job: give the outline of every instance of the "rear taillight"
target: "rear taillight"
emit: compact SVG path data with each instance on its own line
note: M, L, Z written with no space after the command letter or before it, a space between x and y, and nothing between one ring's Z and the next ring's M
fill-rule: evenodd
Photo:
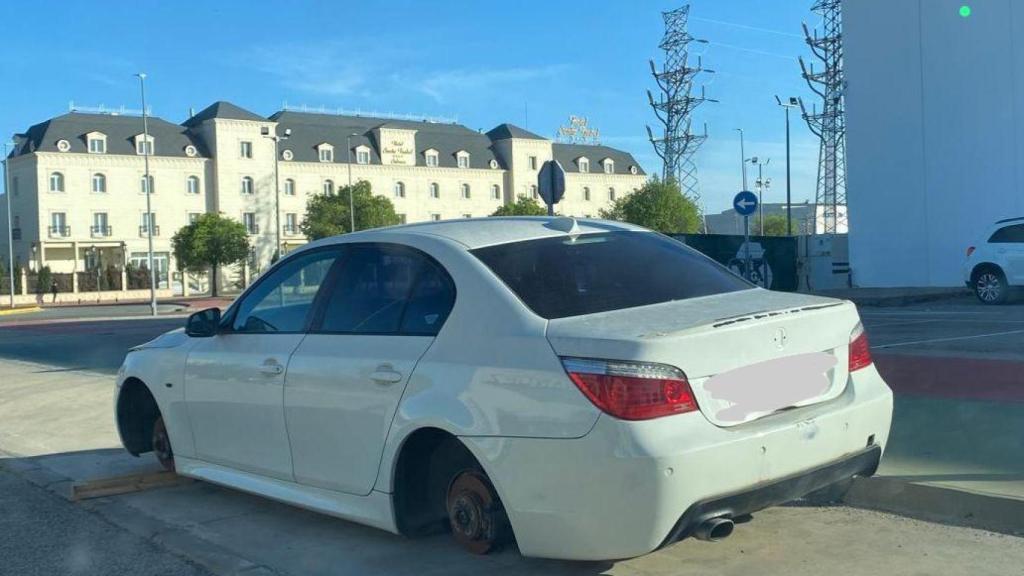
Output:
M849 345L849 356L848 369L850 373L865 367L872 363L872 359L867 335L861 323L858 323L851 334Z
M977 247L972 246L969 246L966 251L966 256L969 257L972 255L976 248Z
M661 364L570 358L562 358L563 365L570 378L590 401L601 410L617 418L625 420L645 420L697 410L697 404L685 374L677 368Z

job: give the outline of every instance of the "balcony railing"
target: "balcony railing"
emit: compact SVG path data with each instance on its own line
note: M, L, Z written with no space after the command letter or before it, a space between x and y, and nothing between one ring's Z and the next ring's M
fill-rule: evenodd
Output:
M112 226L91 226L90 231L91 236L96 237L108 237L112 236Z
M51 226L48 228L49 236L52 237L69 237L71 234L71 228L68 226Z
M14 240L21 240L22 236L22 232L21 228L12 228L11 232L13 241Z
M142 237L148 237L148 227L144 225L139 226L139 235ZM160 226L153 226L153 230L152 235L155 236L160 236Z
M255 235L259 234L259 225L257 224L250 224L245 226L248 234L251 235Z
M283 233L290 236L299 235L300 231L299 227L295 225L287 225L287 224L283 226Z

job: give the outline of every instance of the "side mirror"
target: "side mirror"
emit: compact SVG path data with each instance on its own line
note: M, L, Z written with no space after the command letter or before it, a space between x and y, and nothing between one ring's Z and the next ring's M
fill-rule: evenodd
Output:
M210 308L191 314L187 320L185 330L186 334L191 337L211 337L217 334L221 319L221 312L219 308Z

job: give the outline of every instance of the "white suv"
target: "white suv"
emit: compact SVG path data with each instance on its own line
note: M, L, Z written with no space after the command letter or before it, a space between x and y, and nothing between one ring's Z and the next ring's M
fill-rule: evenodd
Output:
M1024 217L999 220L988 229L982 242L967 248L964 270L964 279L968 287L972 289L980 301L986 304L1000 304L1007 300L1011 287L1024 285Z

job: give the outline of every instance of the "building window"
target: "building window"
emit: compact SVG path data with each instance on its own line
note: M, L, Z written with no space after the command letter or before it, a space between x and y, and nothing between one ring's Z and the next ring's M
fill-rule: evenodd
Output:
M614 169L614 161L607 158L604 162L604 170L606 174L613 174L615 170Z
M406 214L402 213L397 214L397 216L399 221L400 222L398 223L403 225L407 223L407 219Z
M105 237L110 236L112 231L108 224L108 214L105 212L95 212L93 215L93 223L90 231L92 236L101 237Z
M49 188L50 192L65 192L64 178L63 174L59 172L51 173L49 180Z
M200 217L200 213L194 212L190 212L192 213L188 213L188 222L189 224L193 224L197 222L198 221Z
M246 176L242 178L241 183L241 193L244 195L250 195L254 194L254 183L251 177Z
M187 179L187 193L192 195L196 195L200 194L200 179L196 176L189 176Z
M496 200L501 199L501 190L499 185L495 184L491 186L491 198Z
M65 237L70 235L70 231L67 225L66 213L62 212L51 212L51 225L49 230L50 236L57 237Z
M440 191L438 183L430 183L429 189L430 197L437 200L440 196Z
M577 160L579 171L581 173L589 173L589 159L582 157Z
M530 196L534 199L538 199L539 197L537 185L530 185L529 189L530 191Z
M361 147L356 150L356 158L357 164L364 165L368 165L370 162L370 153L368 149Z
M471 196L471 189L469 184L463 183L461 186L461 197L464 199L469 199Z
M528 157L529 169L532 170L537 170L537 166L538 162L537 160L537 156L532 155Z
M333 148L326 146L321 146L318 150L319 157L319 161L327 163L333 162L334 158L333 153Z
M253 156L253 149L251 141L240 141L240 154L241 158L247 159L251 159Z
M470 160L468 153L462 152L457 157L457 166L460 168L469 168L470 164L469 160Z
M136 139L136 149L137 155L153 156L153 140L151 136L149 140L146 140L141 136Z
M149 213L143 212L140 216L140 236L145 236L149 235L149 231L152 230L152 235L155 236L159 235L159 228L156 224L155 213L151 212Z
M107 191L106 178L104 174L100 173L97 173L92 176L92 192L97 193L104 193Z
M616 192L614 188L613 187L609 187L608 192L608 196L609 200L614 201L616 200Z
M12 177L12 191L14 196L18 196L19 194L19 181L18 177L14 177L13 179Z
M89 153L101 154L106 152L106 139L102 137L98 136L88 137L88 149Z
M430 219L433 221L440 221L441 219L441 215L437 213L434 213L430 215Z
M395 197L400 198L405 198L405 186L403 182L399 181L394 184L394 193Z
M584 187L583 190L583 198L586 202L591 200L591 192L589 187Z
M429 151L425 153L425 160L426 166L431 167L437 167L439 164L439 157L437 151Z
M330 196L333 195L335 190L333 181L329 179L323 181L322 190L324 195Z
M154 178L151 174L147 178L144 174L140 179L140 193L146 194L150 194L155 193Z
M284 194L290 196L295 196L295 181L291 179L286 179L284 185Z
M243 213L243 222L245 227L248 234L253 235L258 234L259 230L258 224L256 222L256 214L252 212Z
M284 233L288 235L296 235L299 231L297 216L297 214L293 213L286 213L285 216Z

